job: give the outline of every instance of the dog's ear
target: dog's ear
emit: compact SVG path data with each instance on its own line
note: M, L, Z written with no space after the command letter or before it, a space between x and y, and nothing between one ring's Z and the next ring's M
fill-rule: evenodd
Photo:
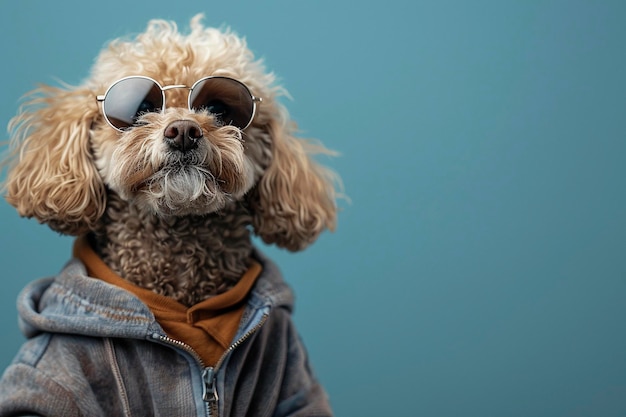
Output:
M250 195L254 230L266 243L272 243L292 251L302 250L316 239L324 229L334 230L336 220L335 185L338 179L333 172L315 162L311 157L314 154L333 154L320 144L314 144L294 136L295 125L283 120L273 120L265 127L271 138L272 158L270 165Z
M91 90L84 88L70 89L42 86L33 92L9 125L11 136L11 149L7 159L8 171L4 188L7 201L16 208L21 216L36 218L39 222L48 224L52 229L64 234L79 235L91 230L104 211L105 189L90 154L89 134L91 126L98 114L96 99Z

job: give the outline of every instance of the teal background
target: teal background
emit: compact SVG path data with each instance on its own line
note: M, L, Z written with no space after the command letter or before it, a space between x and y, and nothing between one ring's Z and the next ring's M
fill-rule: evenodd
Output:
M111 38L142 31L150 18L174 19L184 29L194 13L205 12L207 25L230 25L282 80L294 99L286 103L305 136L317 137L342 155L326 162L342 175L349 201L343 201L337 232L324 234L315 246L297 255L267 247L299 295L295 317L317 372L328 391L338 416L626 416L626 235L624 178L626 173L626 1L511 1L499 0L383 1L143 1L100 1L0 1L0 124L5 126L16 111L19 98L38 83L81 83L101 47ZM0 264L3 268L0 296L0 368L8 364L23 340L16 325L15 299L19 290L32 279L56 273L68 258L72 239L58 236L33 220L22 220L4 200L0 204Z

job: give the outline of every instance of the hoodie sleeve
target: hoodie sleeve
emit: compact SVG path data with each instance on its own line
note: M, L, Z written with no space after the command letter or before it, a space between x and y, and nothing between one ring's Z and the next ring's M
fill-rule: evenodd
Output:
M16 363L7 368L0 382L0 417L9 416L59 416L76 417L80 415L78 409L74 403L71 394L45 374L33 367L22 363Z
M326 393L316 378L310 365L306 349L299 335L295 330L294 326L290 322L289 341L289 352L288 361L282 384L282 391L274 416L279 417L333 417Z

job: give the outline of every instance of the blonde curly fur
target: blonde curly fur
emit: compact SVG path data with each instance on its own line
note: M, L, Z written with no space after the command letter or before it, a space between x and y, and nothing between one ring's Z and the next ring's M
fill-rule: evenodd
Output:
M231 287L248 266L251 249L249 228L265 241L293 251L301 250L313 242L324 229L335 229L337 176L311 159L314 153L333 154L322 146L296 137L296 128L278 99L286 92L247 47L245 40L230 31L204 27L200 14L192 19L190 33L182 34L173 22L152 20L145 31L134 38L114 40L100 53L89 78L77 87L42 86L33 92L9 125L11 136L10 150L4 162L7 172L4 188L7 200L23 216L33 218L68 236L90 234L92 243L111 268L130 281L190 304ZM263 99L250 126L244 131L231 126L220 126L209 113L187 109L187 89L174 89L166 91L166 112L145 114L141 125L124 132L115 131L105 121L96 97L115 81L129 75L144 75L157 80L161 85L192 84L200 78L217 75L232 77L246 84L254 95ZM203 137L198 149L184 158L169 149L163 139L164 129L175 120L190 120L201 126Z

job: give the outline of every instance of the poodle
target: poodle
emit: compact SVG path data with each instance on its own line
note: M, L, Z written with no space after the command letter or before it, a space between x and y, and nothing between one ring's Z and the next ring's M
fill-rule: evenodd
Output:
M254 246L251 235L290 251L300 251L315 241L323 230L335 230L339 181L335 173L313 160L315 154L333 154L320 143L296 137L296 126L279 100L286 93L238 35L229 30L204 27L201 14L191 20L189 33L181 33L173 22L153 20L141 35L113 40L99 55L87 80L77 87L40 86L10 122L11 141L4 187L7 201L24 217L34 218L60 233L77 237L72 259L59 275L31 283L19 297L20 326L29 339L0 380L0 416L17 413L47 415L196 415L297 416L332 415L326 395L309 366L305 348L291 321L292 295L275 265Z

